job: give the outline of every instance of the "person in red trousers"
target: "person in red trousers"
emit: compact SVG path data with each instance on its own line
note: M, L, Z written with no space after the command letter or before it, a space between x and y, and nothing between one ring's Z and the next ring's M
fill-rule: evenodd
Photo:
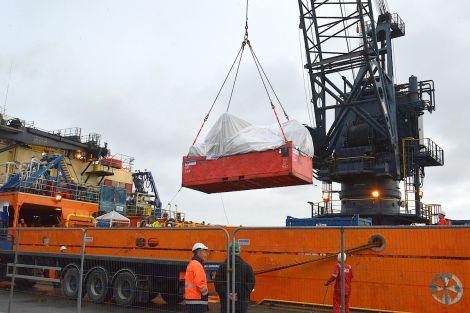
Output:
M324 285L327 286L335 280L333 300L333 305L334 313L341 313L341 274L340 276L341 270L341 252L338 255L338 262L335 266L334 271L328 281L326 281ZM346 263L346 256L347 255L343 254L344 264L345 298L345 313L349 313L349 301L351 293L351 283L353 276L352 267Z

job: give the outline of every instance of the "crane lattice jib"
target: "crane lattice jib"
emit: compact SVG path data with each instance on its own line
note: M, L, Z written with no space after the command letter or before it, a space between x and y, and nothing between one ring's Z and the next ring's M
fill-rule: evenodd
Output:
M300 20L300 27L303 33L307 62L305 66L309 74L316 125L314 143L317 157L321 160L329 157L332 153L344 126L345 117L352 112L371 127L378 134L387 140L393 156L392 160L393 176L399 172L399 149L396 125L396 111L393 78L393 63L391 49L390 20L388 11L380 16L389 27L382 26L385 35L381 38L376 34L380 25L375 22L371 1L311 0L299 0ZM361 105L372 100L376 98L382 116L374 117ZM327 110L335 109L335 117L332 123L327 123ZM372 94L369 90L376 90Z

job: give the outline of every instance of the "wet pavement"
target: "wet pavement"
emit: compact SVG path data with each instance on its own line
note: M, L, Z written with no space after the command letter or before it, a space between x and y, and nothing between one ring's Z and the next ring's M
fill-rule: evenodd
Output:
M15 289L11 307L11 313L77 313L77 305L76 301L64 298L62 294L61 289L52 287L52 285L38 285L27 290L19 290ZM151 303L146 306L136 306L125 308L117 306L111 303L99 304L94 304L87 301L86 296L82 302L81 313L102 313L106 312L115 313L158 312L158 313L185 312L185 305L165 305L162 299L157 298ZM8 307L9 289L9 284L0 283L0 313L6 313ZM254 305L250 307L249 312L257 313L266 312L284 312L287 310L282 310ZM211 303L209 306L209 313L213 313L220 312L220 303Z
M11 313L77 313L77 302L63 297L60 289L56 289L51 286L40 286L25 290L15 290L11 306ZM171 312L185 312L185 305L177 305L171 306L164 304L152 303L145 307L140 307L136 306L125 308L117 306L111 303L101 304L95 304L88 302L85 297L82 302L82 313L102 313L106 312L119 313L154 312L168 313ZM8 307L9 289L5 288L0 288L0 313L5 313ZM211 312L219 312L219 304L211 304Z

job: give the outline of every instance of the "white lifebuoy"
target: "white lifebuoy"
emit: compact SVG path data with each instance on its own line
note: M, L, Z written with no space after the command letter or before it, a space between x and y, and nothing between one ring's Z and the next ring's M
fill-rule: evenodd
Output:
M463 287L461 282L456 276L451 273L439 273L434 276L429 287L430 287L433 298L439 303L449 305L457 303L461 298L463 294Z

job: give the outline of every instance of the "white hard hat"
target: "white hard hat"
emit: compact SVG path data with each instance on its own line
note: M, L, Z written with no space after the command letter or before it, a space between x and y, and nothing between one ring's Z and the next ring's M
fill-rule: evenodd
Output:
M192 251L195 252L195 251L200 249L204 250L208 250L209 248L202 243L198 243L200 242L196 243L195 243L192 248Z
M440 215L441 215L445 216L446 214L447 213L443 210L439 210L437 214Z
M60 252L61 251L67 250L67 247L65 246L61 246L60 248Z
M337 258L339 263L340 261L341 263L341 253L339 253ZM346 261L346 254L343 253L343 260Z

